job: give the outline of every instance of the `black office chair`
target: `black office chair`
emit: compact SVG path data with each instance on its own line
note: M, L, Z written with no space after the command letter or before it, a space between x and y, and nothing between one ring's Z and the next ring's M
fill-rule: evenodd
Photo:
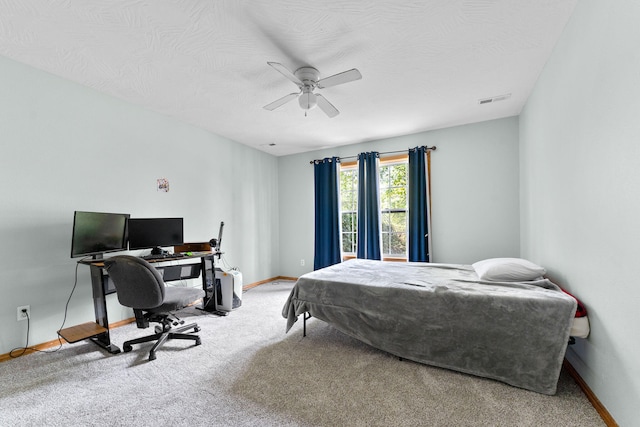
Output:
M148 262L138 257L121 255L104 260L105 267L116 288L118 299L122 305L133 308L138 328L149 328L149 322L159 322L162 326L156 326L156 334L127 341L123 345L123 352L132 351L132 345L152 341L157 341L150 351L149 356L150 361L156 359L156 352L168 339L181 339L194 340L196 346L201 344L200 337L191 333L182 333L190 329L197 333L200 329L196 323L175 327L181 323L170 312L183 308L206 295L202 289L178 287L167 287L158 271Z

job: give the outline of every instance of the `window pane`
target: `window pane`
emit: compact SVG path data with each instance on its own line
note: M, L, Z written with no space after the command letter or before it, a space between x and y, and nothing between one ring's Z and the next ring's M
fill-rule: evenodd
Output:
M406 253L406 233L391 233L390 236L389 252L387 252L391 255L399 255L404 256Z
M384 255L390 254L389 233L383 232L382 235L382 251Z
M343 252L348 253L355 252L354 247L355 249L355 234L353 233L343 233Z
M356 211L357 204L357 200L355 199L354 194L353 192L347 192L342 194L341 203L341 210L344 211Z
M380 217L381 221L381 228L383 233L387 233L392 230L391 229L391 218L389 213L387 212L382 212Z
M407 216L406 212L393 212L389 214L390 231L395 232L405 232L407 225Z
M381 188L380 195L380 206L381 210L388 210L391 206L390 202L393 196L393 191L391 190L382 190Z
M379 171L379 184L380 188L384 188L389 186L389 176L390 172L389 170L390 166L380 166Z
M388 191L389 196L388 207L390 209L399 209L406 210L407 206L407 198L406 187L397 187L393 188Z
M353 213L343 213L342 216L342 231L346 233L347 232L355 232L357 229L357 214Z
M405 186L407 181L407 164L396 164L391 167L390 174L390 186Z

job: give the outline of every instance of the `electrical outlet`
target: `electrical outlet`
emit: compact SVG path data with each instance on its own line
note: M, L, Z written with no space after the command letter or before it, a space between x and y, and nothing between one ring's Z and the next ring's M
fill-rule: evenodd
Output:
M300 260L300 265L303 266L305 266L305 260L303 259Z
M27 320L31 316L30 307L29 305L27 305L23 306L17 307L17 321Z

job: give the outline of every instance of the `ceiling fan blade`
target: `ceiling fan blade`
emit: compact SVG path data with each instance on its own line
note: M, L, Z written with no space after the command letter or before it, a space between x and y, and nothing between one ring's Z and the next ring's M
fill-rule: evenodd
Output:
M316 94L316 101L318 106L325 114L331 118L335 117L339 114L339 110L334 106L323 96L319 94Z
M279 107L296 98L299 94L300 93L291 93L263 107L265 109L271 111Z
M361 79L362 77L361 73L355 68L350 70L327 77L318 81L317 88L324 88L334 86Z
M269 65L279 72L294 83L299 87L304 85L302 81L297 77L287 68L281 64L280 63L272 62L267 62L268 66Z

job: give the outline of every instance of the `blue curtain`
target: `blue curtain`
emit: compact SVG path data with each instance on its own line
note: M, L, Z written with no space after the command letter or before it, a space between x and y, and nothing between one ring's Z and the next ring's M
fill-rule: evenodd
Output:
M358 197L357 228L357 258L381 260L381 230L378 175L378 152L370 152L358 154Z
M314 162L315 202L315 236L314 259L314 270L326 267L341 262L340 231L340 221L338 170L339 158L333 157Z
M408 169L408 205L409 212L408 237L409 241L408 256L408 261L430 262L430 256L429 215L429 189L427 167L427 148L423 146L414 148L409 150Z

